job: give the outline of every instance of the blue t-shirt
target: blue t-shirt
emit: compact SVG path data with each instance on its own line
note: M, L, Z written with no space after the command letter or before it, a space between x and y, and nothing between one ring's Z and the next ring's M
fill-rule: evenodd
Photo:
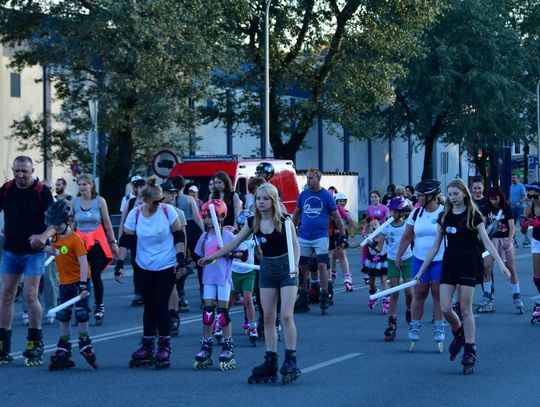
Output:
M328 236L329 221L331 213L337 210L337 206L331 194L323 187L320 191L316 192L308 189L303 191L299 196L296 207L302 210L301 223L298 235L301 238L308 240L314 240Z
M517 202L522 199L522 197L526 194L526 190L523 184L521 183L517 183L519 184L511 184L510 189L510 203L511 207L514 207ZM520 203L519 207L524 207L524 202Z

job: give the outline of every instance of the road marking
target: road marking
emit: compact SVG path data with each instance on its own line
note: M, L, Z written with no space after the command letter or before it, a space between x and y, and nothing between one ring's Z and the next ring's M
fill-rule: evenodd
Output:
M533 296L529 298L535 300L540 299L540 295L536 296Z
M346 355L326 361L326 362L319 363L312 366L306 368L302 368L301 371L303 373L309 373L313 371L327 367L341 362L347 360L363 355L362 353L351 353Z

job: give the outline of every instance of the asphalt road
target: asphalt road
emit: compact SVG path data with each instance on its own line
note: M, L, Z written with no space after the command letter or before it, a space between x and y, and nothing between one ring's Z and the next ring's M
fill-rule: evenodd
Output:
M191 312L183 313L180 336L173 340L172 367L164 371L156 371L150 368L128 369L131 352L136 349L142 330L142 308L130 308L131 286L129 281L121 285L109 278L105 281L106 317L103 326L90 328L100 368L95 372L75 350L74 357L76 367L67 371L49 372L46 365L58 339L58 324L44 326L46 350L44 366L26 368L20 355L25 343L26 330L20 323L21 305L17 304L13 333L13 353L16 361L0 367L0 406L6 407L24 404L40 406L110 406L158 406L170 404L186 406L245 405L261 406L303 404L310 406L470 406L538 406L537 377L540 370L540 359L536 350L540 339L540 325L530 325L530 316L537 293L532 281L531 260L527 249L518 249L518 265L522 294L526 309L524 315L518 315L512 304L510 285L496 274L496 313L476 315L478 362L475 375L463 376L460 361L449 362L447 349L451 337L448 327L444 354L438 354L432 338L431 303L427 302L421 338L414 353L410 353L402 301L398 326L398 336L395 342L385 343L382 336L387 323L379 305L374 311L367 308L368 293L359 270L360 257L358 251L350 250L355 290L351 293L344 293L340 272L336 286L335 304L326 316L321 316L318 308L296 317L298 332L298 362L303 373L298 381L290 385L250 385L246 383L252 367L263 361L264 343L252 348L242 331L243 312L239 306L233 308L232 315L237 367L234 371L220 372L216 366L206 371L193 371L192 366L202 332L196 277L192 276L187 281L188 298L191 304ZM283 358L283 342L279 342L280 363ZM477 289L474 300L480 302L481 290Z

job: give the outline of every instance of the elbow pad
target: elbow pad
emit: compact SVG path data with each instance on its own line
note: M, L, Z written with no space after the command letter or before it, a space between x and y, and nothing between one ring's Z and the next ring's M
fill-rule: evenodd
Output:
M134 235L123 233L120 238L119 242L119 246L128 249L132 249L135 244L136 239Z
M183 243L185 242L185 238L184 234L182 230L178 230L174 232L173 233L173 240L175 245L178 243Z

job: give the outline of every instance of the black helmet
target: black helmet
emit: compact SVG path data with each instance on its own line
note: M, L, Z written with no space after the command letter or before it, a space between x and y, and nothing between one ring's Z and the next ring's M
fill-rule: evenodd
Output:
M161 188L163 192L176 192L177 190L177 189L173 184L170 179L167 179L165 182L160 185Z
M57 200L51 204L47 210L45 219L45 223L52 226L59 225L65 222L66 223L71 219L72 215L72 210L70 206L65 201L61 200Z
M260 162L256 167L256 173L262 173L266 175L266 179L268 180L272 178L275 172L274 168L272 164L268 162Z
M440 182L438 180L430 179L426 179L421 181L415 186L415 191L422 194L427 195L439 195L441 192L440 186Z

